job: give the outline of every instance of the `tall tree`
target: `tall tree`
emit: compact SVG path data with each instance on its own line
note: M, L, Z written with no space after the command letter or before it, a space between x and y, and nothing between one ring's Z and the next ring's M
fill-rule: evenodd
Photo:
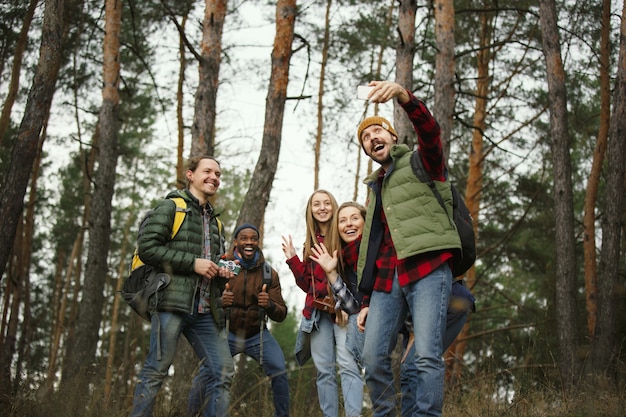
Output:
M484 156L483 147L484 135L487 125L487 108L491 78L490 72L491 56L491 48L494 13L489 11L491 0L483 0L483 12L480 18L481 23L480 42L476 57L477 73L475 96L475 104L473 120L472 141L469 156L469 168L467 184L464 199L474 221L474 232L478 237L479 212L481 191L483 184L483 168ZM469 331L469 320L459 335L458 341L453 344L449 351L457 358L462 358L465 352L466 344L465 340ZM466 274L465 278L469 288L473 289L476 283L476 269L474 265ZM460 361L454 361L452 376L456 378L460 373Z
M447 161L449 154L454 111L455 91L454 83L455 65L455 59L454 55L455 47L455 27L454 4L453 0L435 0L434 5L436 48L437 52L435 60L435 92L433 114L438 121L441 128L441 133L444 149L444 157Z
M322 59L320 68L318 94L317 109L317 126L315 139L314 156L314 190L318 190L319 186L320 156L324 122L323 115L323 107L324 88L326 69L328 62L328 57L330 45L330 17L332 2L332 0L327 0L324 23L324 31L322 47Z
M182 19L181 28L181 32L179 35L179 69L176 100L177 106L176 110L178 131L177 163L176 166L176 182L177 188L183 189L186 185L185 171L183 154L184 146L184 129L183 106L185 71L187 64L183 35L188 17L188 12L186 11Z
M566 77L561 56L560 37L558 31L556 5L554 0L540 0L540 22L542 35L543 53L545 57L549 97L551 146L553 167L553 193L555 212L556 269L555 274L557 327L560 355L559 364L564 390L568 391L573 388L576 365L577 336L576 315L576 268L572 180L571 173L570 137L568 131L567 96L565 81Z
M222 35L227 6L227 0L205 0L205 10L203 24L203 34L201 44L201 49L199 57L199 75L198 86L195 97L195 107L193 124L191 130L192 134L191 155L206 154L213 155L215 151L215 134L216 104L219 81L219 75L222 47Z
M10 253L18 222L23 210L23 202L33 163L36 158L40 134L49 112L56 85L62 54L61 47L69 26L66 18L66 8L71 5L72 0L46 0L39 59L36 71L28 97L24 114L18 131L17 140L13 148L11 160L5 180L0 191L0 278L4 275L5 267Z
M28 35L38 0L30 0L29 5L24 17L22 27L15 49L12 66L10 83L7 96L0 116L0 144L1 144L10 122L10 115L17 96L23 56L28 42Z
M122 0L107 0L105 6L105 31L103 45L103 79L102 102L99 117L98 131L100 136L96 161L97 167L94 174L93 195L91 202L92 215L89 230L89 245L85 273L85 279L79 311L80 319L77 323L76 332L68 341L68 347L63 369L62 388L73 388L80 394L84 394L90 382L88 368L94 359L99 339L99 333L104 301L104 286L108 271L107 258L110 244L111 214L118 153L118 118L120 67L120 38L122 11Z
M406 88L412 90L413 86L413 64L415 52L415 24L417 5L417 0L400 0L398 10L398 24L397 31L398 35L396 47L396 68L395 81ZM403 108L394 99L394 128L398 134L399 142L407 144L411 149L415 144L415 136L412 124Z
M38 182L40 175L42 156L42 149L45 138L45 128L40 138L37 156L33 165L33 169L28 198L25 206L24 215L20 217L20 223L17 229L12 258L6 271L7 281L12 283L7 286L10 296L6 298L6 302L11 302L10 317L3 316L2 326L3 330L0 334L0 344L2 364L0 371L0 392L6 388L11 379L11 370L16 375L12 385L14 390L18 389L23 376L21 371L30 355L25 355L24 349L29 349L32 342L30 338L34 332L30 299L30 275L34 229L34 216L38 195ZM17 350L18 355L17 362L12 359ZM20 346L16 350L16 342ZM6 330L4 331L6 321Z
M609 42L610 32L611 0L603 0L602 5L601 33L599 62L600 84L600 125L595 147L585 195L583 225L583 236L586 305L587 309L587 330L589 337L593 338L595 333L597 309L597 289L596 230L595 226L596 218L596 207L598 190L607 144L611 112L610 99L610 76L609 72L610 58L610 47Z
M597 331L592 343L592 362L594 371L600 375L605 375L615 369L619 352L618 339L616 335L616 312L617 300L616 287L618 282L622 236L624 229L624 202L626 163L626 21L626 3L622 11L620 31L619 54L618 65L613 98L613 111L607 148L606 197L603 222L602 249L600 261L598 285L598 312Z
M237 224L248 222L255 224L262 224L270 193L277 168L282 136L282 129L289 76L289 66L292 53L292 46L294 38L295 20L297 11L296 0L278 0L276 4L276 33L273 45L270 81L266 101L265 118L261 151L241 210L238 217Z

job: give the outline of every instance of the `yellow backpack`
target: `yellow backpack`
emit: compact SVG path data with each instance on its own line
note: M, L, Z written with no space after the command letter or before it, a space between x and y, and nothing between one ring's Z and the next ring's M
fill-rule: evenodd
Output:
M186 202L183 198L178 197L170 199L176 204L176 210L170 240L174 238L180 229L185 217L186 213ZM130 269L130 273L131 273L141 266L145 265L138 255L138 250L139 249L135 248L132 260ZM140 230L144 226L146 219L150 216L151 212L149 212L142 221L140 225ZM218 222L219 225L219 219Z
M168 274L158 271L157 268L147 265L140 259L137 248L135 248L130 266L128 275L124 282L123 288L121 292L124 299L131 307L137 313L146 320L150 322L150 312L156 310L157 296L153 300L153 305L151 305L149 300L152 295L169 285L171 278ZM186 201L182 198L176 197L171 199L176 205L176 210L170 238L173 239L179 231L187 213L187 208ZM152 213L150 210L143 218L139 228L140 231ZM223 228L221 221L216 218L220 235L221 236Z

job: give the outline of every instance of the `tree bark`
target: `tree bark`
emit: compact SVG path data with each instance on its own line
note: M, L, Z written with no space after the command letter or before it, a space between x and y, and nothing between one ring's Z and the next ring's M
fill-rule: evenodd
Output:
M415 24L417 5L417 0L399 0L399 5L398 28L397 26L398 36L396 51L396 82L411 91L413 87L413 65L415 50ZM412 124L403 108L394 99L394 127L398 135L398 142L407 144L412 149L416 142L415 133Z
M3 313L3 324L6 323L3 327L3 336L1 357L2 361L0 371L0 395L9 395L13 390L11 375L11 367L12 359L16 351L17 337L20 319L19 317L20 305L23 295L23 283L16 279L12 279L7 287L7 299L12 300L5 305L6 309ZM20 224L18 228L18 235L16 239L20 244L22 233L21 234L22 225ZM12 272L17 268L12 268Z
M82 228L74 242L70 256L66 275L64 280L61 280L61 266L58 265L59 272L58 277L57 289L54 294L58 296L54 305L54 316L47 374L47 378L43 388L46 394L51 392L55 383L58 366L57 364L61 341L65 327L65 319L72 280L72 276L77 276L74 265L80 262L80 253L82 253L84 234Z
M454 111L455 91L454 85L455 75L455 60L454 56L455 46L455 27L454 4L453 0L434 0L435 32L437 54L435 60L435 92L433 114L437 120L441 128L441 137L443 142L444 154L446 162L449 155Z
M20 76L22 65L22 61L24 52L28 43L28 34L37 4L39 0L31 0L24 18L22 27L18 41L15 47L15 52L13 58L13 63L11 73L11 77L7 96L0 117L0 146L10 123L10 115L18 93Z
M603 5L601 27L600 58L600 95L601 99L600 108L600 123L596 145L594 150L592 164L587 185L584 204L583 231L584 264L585 278L585 289L587 316L587 329L589 337L593 339L595 332L597 312L597 274L595 214L599 184L607 145L611 111L610 104L610 80L609 67L610 63L609 48L611 0L603 0Z
M599 268L598 291L598 309L596 333L592 345L592 362L594 371L599 375L606 375L618 366L616 362L619 353L616 334L616 316L618 297L616 289L619 278L620 251L621 235L624 229L624 198L626 166L626 23L626 4L623 9L621 19L618 67L613 98L613 110L607 147L606 186L606 194L603 227L602 248Z
M320 161L321 145L323 134L323 102L325 75L326 68L328 61L328 55L330 39L330 13L332 4L332 0L327 0L326 5L323 42L322 49L322 59L321 63L319 84L318 91L317 116L317 125L315 141L314 158L314 185L313 189L316 190L319 188L319 181Z
M183 153L184 147L184 118L183 114L184 102L184 96L183 92L184 86L186 63L185 50L185 46L182 34L179 34L179 69L176 100L177 104L177 111L176 109L178 132L177 161L176 170L176 184L177 188L181 189L186 187L187 183L185 175L185 169ZM183 34L188 17L186 13L183 17L181 25Z
M39 142L37 155L33 165L28 200L19 230L16 237L15 251L17 252L16 260L15 277L18 284L20 297L14 297L13 302L18 304L14 309L16 315L10 318L19 323L21 320L19 335L14 335L14 339L18 341L17 358L15 366L15 379L13 384L14 390L19 388L23 377L22 370L26 362L26 369L30 369L27 364L31 357L28 353L32 342L30 339L34 333L32 323L32 315L30 299L30 270L33 245L35 209L37 205L38 181L40 177L42 158L42 149L46 134L45 127ZM47 127L47 119L43 125Z
M568 132L567 99L564 68L562 63L555 0L540 0L540 22L542 34L543 52L546 62L549 97L551 143L554 175L553 193L555 212L556 272L555 270L557 329L560 356L559 365L564 391L568 392L573 388L575 375L577 342L576 313L575 303L576 297L576 269L572 180L571 176L570 139Z
M292 53L292 45L294 38L295 19L297 11L296 0L278 0L276 6L276 34L272 54L272 66L267 98L263 136L261 151L236 224L247 222L254 224L261 225L268 202L277 167L282 135L282 129L289 74L289 66Z
M111 319L110 328L112 329L109 336L109 348L107 358L104 385L104 409L106 410L110 402L113 383L113 374L116 355L117 338L118 332L116 329L122 328L119 322L121 298L121 293L126 275L127 275L128 267L125 260L129 259L134 249L128 244L130 232L132 227L137 221L137 216L132 214L137 212L132 206L128 210L129 214L123 230L122 244L120 252L120 257L121 261L117 271L117 281L115 295L113 305L111 309Z
M203 24L203 33L199 65L199 80L195 98L195 109L192 130L191 156L207 154L214 155L215 149L215 133L216 103L219 81L219 73L221 61L222 35L227 6L227 0L205 0L205 12Z
M473 120L472 143L469 156L469 168L468 177L464 200L473 218L474 231L478 241L479 212L483 180L483 168L484 154L483 150L484 134L486 129L487 107L491 82L490 66L492 57L491 48L494 14L487 11L490 7L490 0L484 0L483 5L484 11L481 15L480 43L476 57L478 77L476 83L475 107ZM470 319L468 319L457 340L450 348L446 357L448 363L452 365L449 375L453 380L459 378L462 370L462 361L451 359L463 357L466 347L466 339L469 332ZM464 277L470 291L474 289L476 282L476 273L475 266L471 266Z
M98 341L104 301L103 291L108 270L107 257L110 245L111 217L111 206L113 197L118 151L118 119L120 67L119 55L122 8L122 0L106 0L106 9L105 32L103 46L103 100L99 118L99 129L100 135L96 170L94 174L94 190L91 205L92 216L89 231L89 245L85 273L85 278L79 310L76 332L73 337L68 338L68 347L65 359L61 384L63 389L73 388L73 392L80 394L85 392L92 377L88 372L94 359Z
M376 66L373 70L374 78L376 80L380 80L382 76L381 73L384 60L385 52L387 48L387 41L390 36L383 36L376 59ZM391 31L396 0L391 0L387 12L385 23L385 32L390 33ZM373 171L373 162L371 158L367 158L367 176ZM359 172L362 158L361 157L361 148L359 145L359 155L357 159L357 172ZM355 176L355 191L353 200L357 202L358 191L356 184L358 179ZM377 103L374 107L374 115L378 115L379 104ZM358 185L362 185L359 182Z
M68 24L64 17L65 4L63 0L46 0L39 60L22 119L6 176L0 192L0 278L4 275L6 265L13 242L18 222L23 210L23 202L33 163L36 158L40 134L47 116L49 112L56 85L61 60L61 47L68 28Z

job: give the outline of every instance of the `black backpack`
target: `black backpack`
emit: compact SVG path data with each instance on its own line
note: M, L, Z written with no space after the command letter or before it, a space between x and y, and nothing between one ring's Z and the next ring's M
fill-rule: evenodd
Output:
M456 252L451 264L452 276L457 277L462 275L475 263L476 257L476 244L475 235L473 227L473 220L469 211L453 183L448 181L450 185L453 199L453 210L451 220L460 237L461 245L461 251ZM411 156L410 163L416 177L422 182L428 185L439 203L446 213L450 216L446 209L442 198L435 185L435 183L425 171L419 152L415 151Z

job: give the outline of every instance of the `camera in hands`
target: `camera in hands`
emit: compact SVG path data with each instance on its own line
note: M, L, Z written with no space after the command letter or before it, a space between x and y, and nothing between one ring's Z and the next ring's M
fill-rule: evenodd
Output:
M241 266L235 262L231 260L220 259L217 264L220 267L225 267L231 271L236 275L240 272Z

